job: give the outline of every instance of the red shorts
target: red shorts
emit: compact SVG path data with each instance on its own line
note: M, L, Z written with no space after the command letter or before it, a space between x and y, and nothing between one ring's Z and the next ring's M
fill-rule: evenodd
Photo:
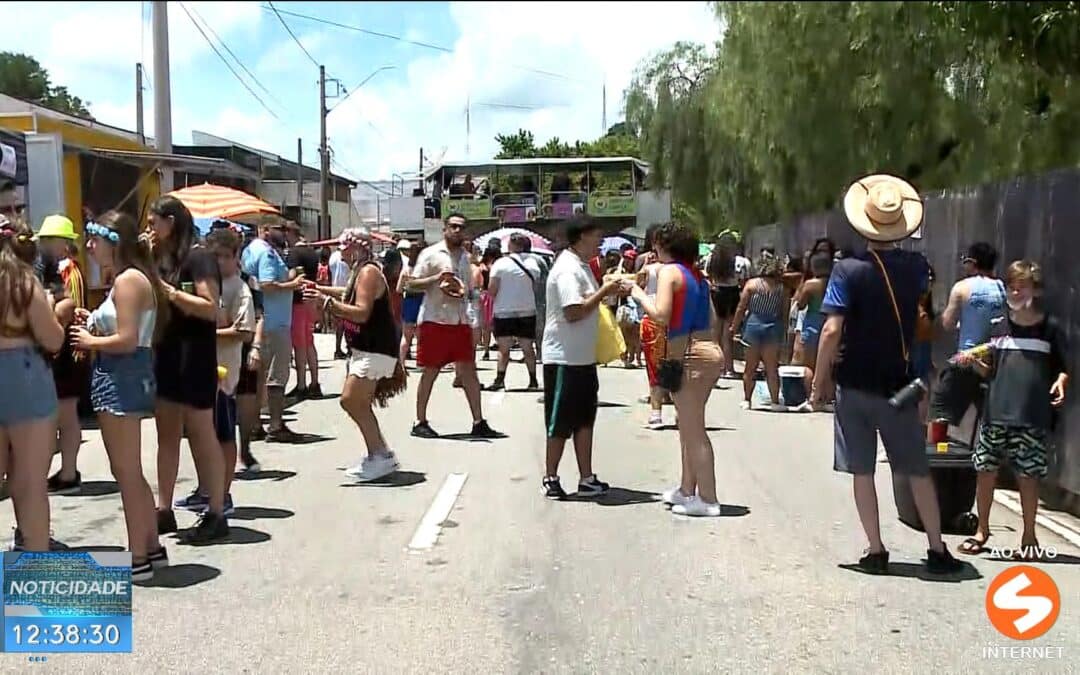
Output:
M418 325L416 360L420 368L440 368L452 363L473 363L475 358L474 338L471 326L467 324L453 325L425 322Z
M291 342L294 349L305 349L313 344L314 327L316 320L315 310L308 302L293 304L292 309Z
M665 329L658 327L650 318L646 317L642 321L640 330L642 346L645 358L647 374L650 387L658 387L658 364L664 357L666 349L666 333Z

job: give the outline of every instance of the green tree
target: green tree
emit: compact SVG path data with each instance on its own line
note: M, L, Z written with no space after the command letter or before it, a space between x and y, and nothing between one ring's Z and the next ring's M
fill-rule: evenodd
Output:
M92 117L85 102L73 95L63 86L56 86L51 83L49 74L34 57L10 52L0 52L0 92L65 113L89 119Z
M500 146L500 151L495 155L495 159L507 159L532 158L537 156L537 150L535 146L535 138L531 131L520 129L515 133L510 135L502 134L496 134L496 140Z

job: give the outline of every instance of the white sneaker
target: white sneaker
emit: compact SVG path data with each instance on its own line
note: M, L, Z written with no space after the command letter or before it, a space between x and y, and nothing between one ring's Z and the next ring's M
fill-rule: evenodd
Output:
M365 466L369 464L372 458L371 456L365 456L361 461L361 462L356 465L345 469L344 472L347 476L354 478L363 475Z
M674 506L686 504L691 498L684 495L681 491L681 487L677 486L662 493L662 502L666 505Z
M639 397L637 400L638 403L650 403L651 399L650 395L646 394L646 395Z
M752 410L752 405L750 401L745 400L741 402L740 407L743 410Z
M400 465L396 457L393 453L388 453L366 458L364 463L361 466L361 472L358 474L352 474L354 479L358 482L369 482L383 478L397 471Z
M795 412L804 413L811 412L813 411L813 407L809 401L807 400L795 408L794 409Z
M788 408L784 405L779 403L770 403L768 410L771 412L787 412Z
M662 430L664 426L662 417L662 413L651 413L646 424L646 428L656 431L657 430Z
M695 495L682 504L673 505L672 512L673 514L697 517L719 517L721 514L721 509L719 503L709 503L705 502Z

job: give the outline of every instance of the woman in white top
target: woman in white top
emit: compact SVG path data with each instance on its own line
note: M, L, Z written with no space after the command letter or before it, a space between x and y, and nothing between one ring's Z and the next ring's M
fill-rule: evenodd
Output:
M120 489L132 558L132 581L147 581L153 577L154 570L168 565L167 550L159 543L153 496L143 472L141 458L141 419L153 415L156 391L152 351L156 330L165 323L159 320L158 310L169 306L161 291L149 248L139 237L135 220L112 210L96 223L87 223L88 249L98 266L117 270L115 281L105 302L93 314L80 310L71 329L71 341L75 348L96 353L91 379L91 403L97 415L112 471Z

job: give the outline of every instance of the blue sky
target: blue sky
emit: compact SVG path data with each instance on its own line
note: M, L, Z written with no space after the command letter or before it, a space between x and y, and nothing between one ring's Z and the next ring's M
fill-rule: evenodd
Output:
M593 138L601 133L602 86L606 81L608 124L620 119L623 90L640 60L678 40L715 41L720 31L706 3L407 3L275 2L276 8L448 48L448 52L365 34L285 14L284 19L310 54L349 90L376 70L388 65L334 109L327 124L335 171L363 179L386 178L392 173L415 170L420 146L429 157L481 159L495 153L494 134L530 128L541 143L554 135L568 141ZM169 2L174 144L189 143L191 130L205 131L294 158L297 138L303 138L306 163L317 164L318 122L317 69L262 2ZM28 53L43 63L57 82L89 102L92 113L103 122L135 129L134 63L144 62L150 85L145 93L148 134L153 132L152 47L148 2L3 3L5 18L17 17L19 28L6 30L3 49ZM193 25L183 7L191 11L220 51L267 106L263 107L233 76ZM260 81L254 82L220 45L218 37ZM466 136L466 102L471 102L471 133Z

